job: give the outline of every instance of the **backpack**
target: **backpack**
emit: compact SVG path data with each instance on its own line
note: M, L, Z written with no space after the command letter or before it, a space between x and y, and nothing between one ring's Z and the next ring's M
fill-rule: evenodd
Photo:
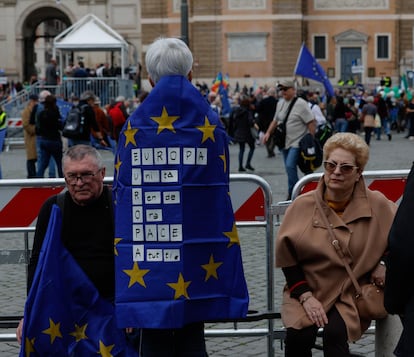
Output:
M322 148L318 140L316 140L309 132L300 140L299 145L300 152L298 160L298 165L301 171L305 174L309 174L314 172L317 168L321 166L323 157L323 153Z
M84 113L86 104L80 107L76 105L71 108L66 118L62 133L64 137L72 139L80 139L85 129L85 117Z
M325 143L333 134L334 130L331 123L327 121L327 122L323 124L318 126L317 131L314 138L318 140L321 147L323 148L323 147Z

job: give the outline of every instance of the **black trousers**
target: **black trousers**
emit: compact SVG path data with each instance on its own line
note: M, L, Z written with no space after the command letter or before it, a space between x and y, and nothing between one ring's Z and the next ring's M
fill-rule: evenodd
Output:
M322 336L324 357L349 357L350 355L346 327L345 323L335 307L334 307L327 313L328 320L328 324L324 327ZM315 344L318 329L316 325L311 326L300 330L289 328L287 329L287 333L285 341L285 357L312 357L312 350Z
M193 323L178 329L142 329L140 341L141 346L140 351L140 356L145 357L206 357L207 355L204 334L204 325L201 321L200 323Z

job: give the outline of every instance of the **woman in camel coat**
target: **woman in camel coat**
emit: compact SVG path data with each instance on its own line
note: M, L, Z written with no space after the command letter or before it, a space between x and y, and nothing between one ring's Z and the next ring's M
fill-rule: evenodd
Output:
M382 261L387 251L387 237L396 209L396 205L379 192L367 189L362 174L369 157L369 146L357 135L350 133L339 133L329 138L324 147L324 174L317 186L316 193L310 192L299 196L288 209L278 233L276 244L276 266L282 268L288 285L284 289L281 315L287 330L285 356L311 356L318 328L324 326L323 339L324 356L340 357L350 356L348 341L357 341L371 322L360 319L354 300L355 289L342 261L332 244L332 240L321 215L326 215L353 271L359 281L369 280L383 288L385 279L385 267ZM320 201L323 212L318 211L315 199Z
M38 95L30 95L28 104L21 114L24 133L24 142L26 153L26 158L27 174L27 178L36 178L36 163L37 159L36 140L35 125L30 123L30 119L33 108L37 104L38 100Z

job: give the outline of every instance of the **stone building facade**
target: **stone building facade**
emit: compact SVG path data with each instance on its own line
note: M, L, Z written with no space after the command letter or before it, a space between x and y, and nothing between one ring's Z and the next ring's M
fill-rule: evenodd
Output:
M194 78L211 81L219 71L229 74L231 80L242 80L260 83L285 77L293 77L300 46L304 42L318 60L334 84L341 80L352 80L373 86L379 83L381 77L392 77L394 84L400 75L413 68L414 0L191 0L182 3L188 3L188 42L194 54ZM137 61L142 63L145 77L144 57L147 46L158 36L182 36L181 12L182 0L0 0L0 47L8 50L0 52L0 65L10 77L22 80L26 78L33 63L31 48L35 26L47 19L57 19L69 26L88 13L92 12L124 37L131 46L129 61L132 66ZM85 61L91 66L95 65L96 57L86 55Z

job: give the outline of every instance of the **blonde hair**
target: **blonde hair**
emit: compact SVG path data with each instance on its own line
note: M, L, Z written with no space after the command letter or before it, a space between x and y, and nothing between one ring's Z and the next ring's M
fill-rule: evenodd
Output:
M327 140L323 148L324 154L324 161L328 158L334 149L341 148L352 153L354 155L356 162L356 166L358 166L361 171L363 171L368 161L369 157L369 147L363 139L357 135L352 133L336 133Z

